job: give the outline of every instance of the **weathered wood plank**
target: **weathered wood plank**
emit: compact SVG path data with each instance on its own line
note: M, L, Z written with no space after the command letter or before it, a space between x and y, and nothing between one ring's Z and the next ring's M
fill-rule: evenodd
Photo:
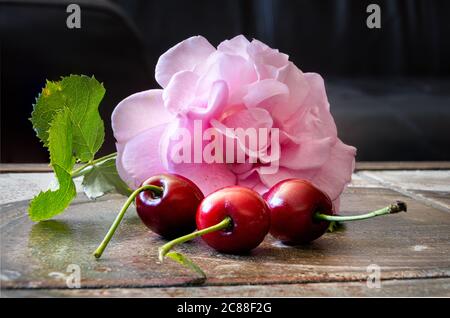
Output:
M41 191L44 191L52 187L51 186L56 184L55 178L53 173L5 173L0 175L0 183L1 187L0 196L0 204L10 203L20 201L32 199L35 195ZM359 172L354 174L353 175L350 187L382 187L379 182L373 180L373 179L365 177L364 175ZM81 178L76 178L75 183L77 188L77 192L82 192L81 182Z
M333 282L365 281L368 277L367 266L374 263L381 267L381 279L436 278L450 278L450 245L450 215L403 196L391 190L372 188L349 188L342 198L342 214L359 213L386 205L397 199L404 199L409 205L409 212L348 224L345 231L329 234L309 245L289 248L268 237L263 244L247 256L234 256L217 253L198 240L178 248L201 266L209 276L206 285L210 286L225 285L318 283ZM150 232L142 225L132 207L101 260L94 260L91 254L107 230L124 200L121 196L110 195L93 203L81 197L63 214L50 221L34 224L27 219L27 202L3 205L0 215L2 287L7 289L28 288L65 288L65 280L52 277L51 272L65 272L68 264L78 264L81 269L81 283L84 288L119 288L173 286L191 284L196 275L168 260L162 265L157 263L157 248L165 241Z
M0 174L3 173L40 173L51 172L53 171L49 163L1 163L0 166ZM82 166L78 164L74 168Z
M416 170L418 171L362 171L358 173L364 180L371 179L375 182L378 182L380 187L388 188L414 198L415 199L450 212L450 206L449 202L450 194L450 170L430 171Z
M325 283L290 284L260 285L222 286L188 287L142 288L82 289L46 289L40 290L32 289L6 290L2 291L2 297L450 297L450 278L438 278L436 279L393 280L383 281L379 288L369 288L365 282Z
M57 183L53 173L9 173L5 174L0 174L0 204L13 203L19 201L31 199L41 191L56 187ZM74 181L78 192L82 192L81 182L81 178L76 178Z
M417 195L432 201L434 202L438 202L443 206L445 206L450 212L450 190L449 192L445 191L446 192L438 191L429 191L417 190L413 190L412 192Z
M384 161L378 162L375 161L371 162L356 162L356 171L365 170L446 170L450 169L450 161L420 161L400 162ZM0 166L0 173L14 173L37 172L49 172L53 170L49 167L47 163L2 163Z
M51 172L52 170L48 163L4 163L0 164L0 173L19 173L36 172L34 173L43 172Z
M384 186L379 182L370 178L366 177L363 173L364 172L356 172L352 174L352 178L350 184L348 184L348 187L369 188L384 188Z
M422 190L433 191L450 192L450 170L441 170L431 171L417 170L415 171L370 171L361 173L362 176L368 176L378 180L387 185L395 185L406 190Z
M5 173L0 175L0 182L2 189L0 193L0 204L32 199L40 191L45 191L55 182L54 173ZM408 180L409 175L414 174L410 181L415 185L415 189L422 189L426 190L433 189L439 189L447 186L442 177L446 174L450 176L450 172L446 171L417 171L411 172L407 171L403 171L400 176L394 178L391 182L398 180L399 183ZM378 179L386 174L395 173L390 171L380 172L376 174L372 174L366 171L361 171L353 174L349 187L381 188L388 187L383 180L374 179L374 176L379 176ZM81 179L77 178L75 182L78 192L82 192ZM419 174L424 182L422 182L413 176ZM443 197L445 195L439 195L440 192L435 192L437 195Z
M369 161L365 162L356 162L356 171L367 170L384 170L382 171L391 170L446 170L450 169L450 161L395 161Z

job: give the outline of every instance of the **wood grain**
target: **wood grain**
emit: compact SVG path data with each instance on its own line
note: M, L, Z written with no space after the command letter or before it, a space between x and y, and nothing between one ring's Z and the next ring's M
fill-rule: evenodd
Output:
M367 266L374 263L381 267L381 280L450 278L450 262L449 258L450 224L449 214L427 206L386 189L362 188L351 188L346 191L342 199L343 214L362 213L370 209L384 206L397 199L404 199L410 207L408 212L356 223L349 223L344 231L328 234L309 245L294 247L287 247L275 241L269 236L261 246L248 255L242 256L225 255L213 251L199 240L180 247L179 251L187 254L204 269L208 276L206 286L222 286L365 282L368 277ZM172 262L167 261L162 265L157 262L157 248L165 241L145 229L131 208L103 258L97 261L91 254L111 223L124 199L119 196L111 195L94 202L80 198L63 214L50 221L34 224L28 220L26 213L27 202L2 206L1 219L1 234L2 289L66 289L65 280L52 278L49 274L53 272L64 273L68 264L78 264L81 268L83 288L136 288L186 286L193 284L196 278L194 274Z
M356 162L356 171L367 170L446 170L450 169L450 161L415 161L407 162L403 161L399 162L382 161L374 162ZM48 172L52 171L51 167L46 163L22 163L18 164L10 163L0 163L0 173L10 173L33 172Z
M65 213L50 221L34 224L26 217L29 199L48 184L53 174L35 172L47 169L44 165L0 165L2 189L0 195L1 297L81 297L197 297L338 296L449 296L450 280L450 170L436 170L436 164L383 163L386 170L377 170L384 166L371 163L363 167L370 169L356 172L350 187L343 193L341 214L356 214L382 207L398 199L407 201L408 212L365 221L348 223L343 231L328 234L308 245L293 247L285 246L268 236L261 246L248 255L237 256L220 254L212 250L199 239L178 248L204 269L209 278L202 287L196 286L196 275L169 260L159 265L157 258L157 248L166 241L145 229L131 207L102 259L96 261L91 254L104 235L125 199L117 195L108 195L96 201L89 201L81 193ZM81 270L81 289L68 289L64 277L68 264L78 264ZM380 266L382 289L370 289L366 284L369 274L367 266L374 264ZM26 183L28 191L18 191ZM390 170L399 167L413 170ZM440 167L446 167L446 163L440 163Z
M25 289L11 289L2 291L2 297L34 297L38 295L44 297L164 297L430 297L437 296L450 297L450 278L438 278L436 279L392 280L383 281L380 288L368 288L366 282L326 283L288 284L259 285L219 286L191 287L133 288L87 289L45 289L41 290Z

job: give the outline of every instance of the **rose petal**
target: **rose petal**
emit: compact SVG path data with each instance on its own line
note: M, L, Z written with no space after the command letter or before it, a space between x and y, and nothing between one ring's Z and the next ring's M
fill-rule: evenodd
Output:
M245 173L249 171L253 168L253 164L249 162L244 162L246 163L231 163L228 165L230 170L237 175Z
M332 200L333 208L333 210L334 214L335 214L339 213L340 209L340 207L341 197L339 196L334 200Z
M280 69L277 75L276 80L283 83L288 87L289 93L289 98L285 105L284 105L282 114L277 115L280 121L284 121L292 116L302 105L310 89L309 84L307 79L301 71L291 62L290 62Z
M275 67L273 68L279 69L285 67L288 63L289 65L289 57L287 54L281 53L277 50L275 49L271 49L263 53L261 56L262 60L262 61L265 65L269 65Z
M208 67L204 74L201 76L197 86L197 91L196 93L201 95L210 90L212 83L221 80L225 81L227 83L230 96L239 91L244 86L254 82L257 78L253 65L244 58L240 56L227 54L220 52L216 52L208 61Z
M235 157L237 156L237 146L247 155L253 158L258 158L261 156L265 155L265 151L270 144L270 128L272 127L273 123L271 116L265 109L257 108L251 108L247 109L243 109L242 111L234 112L220 122L212 119L211 124L224 138L224 146L227 147L231 144L233 146ZM247 137L247 129L254 129L256 139L254 143L249 141ZM260 128L265 128L267 134L264 140L260 138ZM229 150L226 147L225 152Z
M179 174L193 181L202 191L205 196L223 187L234 185L236 184L236 178L235 174L231 172L225 164L220 164L212 163L214 164L198 163L185 163L181 164L177 164L172 166L170 170L173 173Z
M272 50L271 49L269 46L262 42L254 38L248 46L247 51L250 57L254 58L254 57L259 55L268 50Z
M355 163L356 148L347 145L338 139L334 146L332 148L330 154L329 159L316 174L311 180L316 186L329 195L332 200L335 200L343 191L345 187L351 180L352 172L354 171Z
M233 113L229 116L223 119L222 122L227 127L236 129L239 128L245 129L252 128L258 129L261 128L272 128L273 121L268 111L264 109L260 108L250 108L237 112Z
M307 98L305 101L306 104L313 104L321 108L325 109L329 111L329 107L330 107L327 96L326 91L324 80L320 74L314 73L304 73L304 77L308 83L310 88L308 91Z
M171 112L175 114L179 113L183 114L188 112L190 106L194 101L196 97L195 92L195 87L199 76L191 71L180 71L173 76L167 86L164 90L163 97L165 107Z
M124 144L116 143L117 156L116 159L116 167L119 175L124 182L128 184L133 184L132 179L131 181L127 173L122 164L122 156L123 152Z
M156 80L162 87L166 87L173 75L180 71L186 70L193 71L196 65L205 61L209 55L215 52L215 48L202 36L193 36L179 43L160 56L156 66L155 75Z
M259 105L270 98L277 96L284 95L285 99L287 99L289 92L288 87L284 84L278 81L271 79L268 79L260 81L248 85L247 94L243 98L244 103L248 107L255 107ZM284 113L284 107L279 107L277 110Z
M146 130L134 137L124 144L120 144L117 148L118 152L117 163L118 171L121 178L133 189L139 187L145 180L153 175L166 172L161 159L160 146L161 138L168 124L163 124Z
M217 50L225 53L238 55L246 59L248 59L248 57L247 48L250 43L245 36L241 35L239 35L229 40L226 40L222 42L218 45Z
M166 111L163 104L162 95L162 90L150 90L134 94L126 98L117 105L112 114L111 123L115 138L119 143L123 143L140 133L152 127L166 123L173 119L173 115ZM154 112L158 114L158 116L153 116Z
M288 119L282 122L281 126L284 136L297 143L300 143L302 138L316 138L337 137L337 129L333 118L329 110L329 105L326 93L323 79L320 75L313 73L305 73L304 76L308 83L309 88L308 93L303 102L301 107Z
M322 167L329 158L332 146L336 139L329 137L321 139L314 139L304 140L298 144L291 141L281 147L282 151L280 158L280 165L287 168L296 170L315 169Z
M247 47L247 52L254 64L259 80L270 78L275 78L280 68L284 67L288 62L289 56L285 54L281 53L277 50L271 48L265 44L259 41L254 39Z
M253 190L259 193L260 195L264 195L269 189L269 188L265 186L262 182L260 182L256 184L253 188Z
M208 120L215 117L220 115L225 107L227 106L228 98L228 87L225 81L215 81L211 87L210 95L209 96L206 107L198 107L194 106L189 108L189 117L193 119L199 119Z
M247 175L244 179L242 176L238 176L237 184L240 186L246 187L252 189L262 195L263 194L268 191L269 188L264 185L261 181L260 177L256 171L254 171L249 175Z
M257 171L263 184L269 188L279 182L283 180L294 178L302 179L311 180L313 175L314 175L314 171L310 170L295 170L282 167L279 167L278 172L274 174L273 173L265 174L261 168L257 168L256 172Z

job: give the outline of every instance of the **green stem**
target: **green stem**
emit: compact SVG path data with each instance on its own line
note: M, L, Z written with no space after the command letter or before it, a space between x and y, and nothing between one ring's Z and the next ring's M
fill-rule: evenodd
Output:
M114 157L116 157L117 153L115 152L110 154L99 158L94 160L92 160L87 163L76 169L71 172L71 177L74 178L75 178L81 175L81 171L82 173L85 169L98 163Z
M175 246L191 240L200 236L213 232L225 229L231 227L233 223L231 217L227 217L219 223L210 227L201 230L197 230L191 233L181 237L175 239L165 244L159 248L159 260L162 262L164 258L171 249Z
M351 221L362 220L371 218L383 215L397 213L403 211L407 211L407 204L401 201L397 201L397 202L386 207L381 209L364 214L360 215L348 216L336 216L323 214L319 212L314 214L314 219L318 220L327 221L336 221L340 222L345 221Z
M146 190L150 190L154 193L159 196L163 194L163 189L160 187L152 185L144 185L137 189L130 195L117 216L106 235L103 240L97 248L93 254L96 258L100 258L104 250L111 239L117 228L124 216L126 211L137 195L141 192Z

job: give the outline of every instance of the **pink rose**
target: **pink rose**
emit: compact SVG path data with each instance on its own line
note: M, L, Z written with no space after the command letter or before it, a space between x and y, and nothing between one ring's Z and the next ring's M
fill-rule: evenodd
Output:
M219 44L217 49L201 36L192 37L171 48L159 58L155 73L156 79L163 88L145 91L130 96L119 103L112 115L112 124L118 152L117 167L121 178L133 188L137 188L148 177L163 172L170 172L180 174L192 180L207 194L221 187L238 184L252 188L262 193L279 181L289 178L300 178L307 179L327 193L332 199L337 210L339 206L339 196L350 179L354 169L356 149L343 143L337 136L337 130L331 114L322 76L314 73L303 73L291 62L287 56L257 40L249 41L241 35ZM230 162L224 159L231 150L222 145L212 152L217 160L213 162L203 159L193 145L200 147L200 151L206 151L209 142L220 138L235 142L234 152L230 157L236 159L235 151L244 149L246 162ZM231 130L238 128L254 128L264 132L254 145ZM195 126L200 121L201 129L210 131L215 136L209 139L199 136ZM173 156L180 155L185 158L190 157L191 162L180 162ZM190 138L181 138L182 132L191 132ZM275 144L273 138L275 130L279 137ZM270 153L272 159L263 156ZM272 165L276 170L272 170L267 167Z

